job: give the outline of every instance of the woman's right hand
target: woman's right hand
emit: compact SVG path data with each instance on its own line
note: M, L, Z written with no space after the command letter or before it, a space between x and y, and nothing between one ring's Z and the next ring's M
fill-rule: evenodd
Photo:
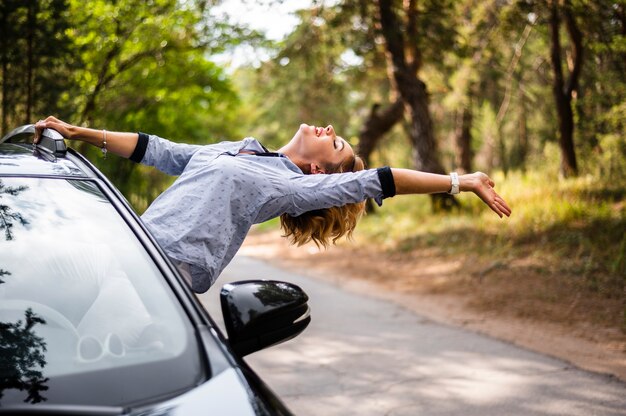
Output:
M39 140L44 129L49 128L55 130L61 134L64 138L69 139L74 139L75 126L71 125L52 116L48 116L45 120L39 120L35 125L35 130L34 143L38 143Z
M500 217L507 216L508 218L511 214L511 209L503 198L498 194L494 190L495 185L494 181L485 174L481 172L476 172L474 173L459 176L460 182L460 190L473 192Z

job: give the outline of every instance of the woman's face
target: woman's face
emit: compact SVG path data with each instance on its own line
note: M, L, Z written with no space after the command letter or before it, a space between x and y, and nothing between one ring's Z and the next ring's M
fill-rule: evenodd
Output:
M305 124L301 124L298 130L292 139L290 143L298 153L301 158L319 166L324 171L328 165L339 166L348 158L354 158L354 152L351 146L342 138L337 136L331 124L326 127L318 127ZM324 174L329 172L320 172Z

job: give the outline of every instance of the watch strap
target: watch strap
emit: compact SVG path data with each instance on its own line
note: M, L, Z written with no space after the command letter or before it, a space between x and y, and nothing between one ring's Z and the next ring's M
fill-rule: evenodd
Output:
M458 174L456 172L452 172L451 174L450 172L451 184L451 188L449 192L448 193L452 195L455 195L460 193L459 180Z

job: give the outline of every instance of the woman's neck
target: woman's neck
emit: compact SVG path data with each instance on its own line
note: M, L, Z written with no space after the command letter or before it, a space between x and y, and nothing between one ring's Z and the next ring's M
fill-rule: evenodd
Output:
M292 143L290 142L279 149L278 148L278 152L283 154L288 157L291 161L303 171L303 173L308 174L310 173L310 164L302 160L295 148L291 145Z

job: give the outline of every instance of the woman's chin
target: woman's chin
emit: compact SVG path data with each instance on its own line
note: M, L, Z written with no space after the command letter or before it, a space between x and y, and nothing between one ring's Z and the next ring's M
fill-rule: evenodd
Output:
M303 123L299 126L299 130L301 130L302 131L307 129L311 127L307 124Z
M315 127L304 123L302 124L301 124L298 130L295 134L292 139L292 141L310 140L316 138L315 133Z

